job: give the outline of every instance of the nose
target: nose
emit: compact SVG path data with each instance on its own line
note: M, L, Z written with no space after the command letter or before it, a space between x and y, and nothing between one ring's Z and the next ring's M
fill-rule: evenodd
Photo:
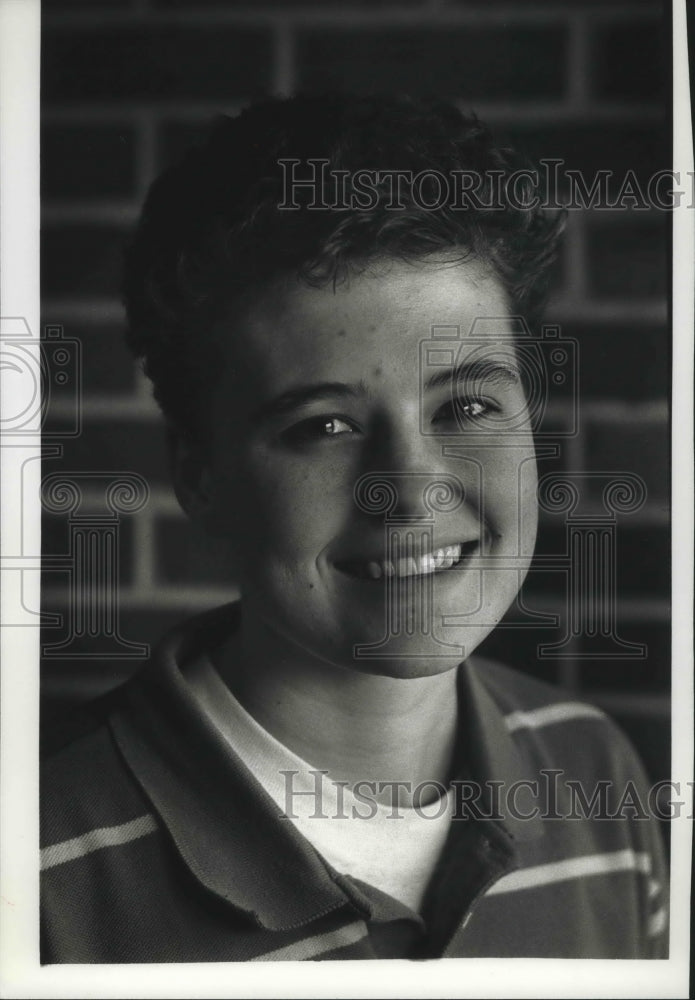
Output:
M460 477L448 472L430 472L383 471L363 474L357 481L354 491L356 505L363 513L383 515L388 522L412 522L433 521L437 514L452 513L464 503L465 489Z
M441 444L422 434L419 425L405 424L396 428L384 428L378 447L373 453L369 471L365 472L356 483L354 493L356 504L363 513L383 515L388 521L432 521L436 514L450 513L462 505L466 495L464 484L459 475L451 468L452 460L445 457Z

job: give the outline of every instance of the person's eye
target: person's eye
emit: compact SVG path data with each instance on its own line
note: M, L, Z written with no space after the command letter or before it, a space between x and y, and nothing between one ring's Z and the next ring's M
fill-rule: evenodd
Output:
M433 418L433 424L438 427L459 429L482 422L500 411L500 407L493 401L474 396L459 396L439 408Z
M303 420L284 431L281 438L291 445L306 445L348 436L356 432L356 426L346 419L336 416L320 416Z

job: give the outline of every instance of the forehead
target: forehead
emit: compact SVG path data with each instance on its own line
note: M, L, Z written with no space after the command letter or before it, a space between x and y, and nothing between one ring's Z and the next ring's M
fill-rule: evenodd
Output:
M223 331L225 350L231 368L243 377L245 385L261 389L266 385L318 378L364 378L372 375L402 379L417 376L422 343L433 338L474 339L476 330L483 328L493 350L496 339L507 355L512 343L507 296L499 280L477 260L453 264L408 264L391 261L335 286L312 288L291 280L278 281L245 305L233 323L233 330Z

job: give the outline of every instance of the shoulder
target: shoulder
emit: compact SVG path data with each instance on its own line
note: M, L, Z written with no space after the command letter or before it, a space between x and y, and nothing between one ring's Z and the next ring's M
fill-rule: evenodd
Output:
M148 937L144 925L164 926L163 918L171 904L171 892L165 897L172 848L152 803L121 754L112 730L112 721L122 707L120 691L74 712L49 728L43 747L40 778L41 962L85 962L146 961Z
M489 756L500 780L494 781L497 816L514 844L516 866L491 885L478 903L465 940L466 954L560 958L639 958L667 956L668 875L660 833L651 810L649 794L637 756L614 722L595 706L577 699L574 695L496 663L473 658L468 661L470 688L486 715Z
M470 661L477 675L502 711L508 713L518 710L532 710L565 703L585 704L579 700L575 701L571 694L558 686L539 680L519 670L505 665L495 660L477 656L472 656ZM597 713L602 714L598 708Z
M121 706L124 689L118 689L89 704L79 707L47 725L41 739L40 779L41 815L41 847L46 848L80 836L91 830L115 827L144 814L148 809L147 802L122 758L111 733L110 718Z
M475 657L472 664L479 679L503 716L505 729L522 752L531 756L538 767L562 767L585 776L624 778L632 777L641 782L645 780L641 763L634 748L615 721L597 706L582 700L573 693L541 681L497 662Z

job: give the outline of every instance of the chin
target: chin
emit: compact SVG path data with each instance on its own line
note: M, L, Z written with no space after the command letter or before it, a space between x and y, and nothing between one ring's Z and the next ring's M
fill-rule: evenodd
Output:
M462 661L463 657L441 657L437 658L401 657L395 656L390 658L361 659L353 662L351 669L367 675L407 680L441 675L457 668Z
M369 675L408 679L439 675L456 668L477 648L492 630L493 625L471 625L463 627L438 628L435 636L429 634L374 636L354 641L351 645L343 644L339 647L325 648L322 658L342 669Z

